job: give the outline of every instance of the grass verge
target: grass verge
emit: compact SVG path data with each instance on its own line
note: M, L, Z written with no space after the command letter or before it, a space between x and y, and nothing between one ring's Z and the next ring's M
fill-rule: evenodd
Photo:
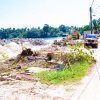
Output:
M66 82L70 82L74 81L79 80L84 76L86 75L88 70L91 65L92 65L93 61L89 62L83 61L85 62L78 63L78 62L73 64L68 68L65 67L64 69L56 71L43 71L35 74L39 79L40 77L40 79L42 83L53 84L58 84Z

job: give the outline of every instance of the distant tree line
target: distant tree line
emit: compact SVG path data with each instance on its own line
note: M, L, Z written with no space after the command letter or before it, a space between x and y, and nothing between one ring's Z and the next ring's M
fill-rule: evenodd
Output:
M90 25L86 25L82 27L71 26L67 26L63 25L63 24L58 27L55 27L57 28L51 26L47 24L46 24L42 27L44 28L37 27L39 28L33 28L35 27L28 29L30 28L16 28L18 29L12 28L5 28L7 29L1 28L0 31L0 39L15 38L41 38L52 37L56 37L63 36L61 35L66 33L68 34L71 34L71 30L77 30L81 33L79 34L83 34L84 31L92 29L90 27ZM97 20L93 20L93 29L95 33L100 32L100 18Z

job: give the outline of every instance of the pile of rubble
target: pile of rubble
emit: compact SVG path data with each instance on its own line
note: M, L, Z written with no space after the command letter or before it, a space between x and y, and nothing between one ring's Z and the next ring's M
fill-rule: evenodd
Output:
M42 53L44 52L40 53L42 52L40 51L41 52L37 51L38 52L34 51L34 53L29 47L28 49L24 49L17 57L6 60L7 61L2 62L2 65L0 62L0 70L8 73L5 74L4 72L2 76L2 73L0 79L1 81L6 80L11 80L12 78L15 79L19 79L34 80L34 79L37 80L37 78L32 77L31 74L34 73L41 71L48 70L58 70L64 67L64 64L63 63L59 63L57 62L53 59L55 55L53 52L46 52ZM25 67L25 66L30 66L26 68Z
M42 48L46 46L48 46L48 42L44 41L45 40L31 39L19 39L15 38L17 39L4 39L0 40L0 60L15 57L23 51L21 50L27 49L25 48L30 48L34 51L40 50Z
M38 39L33 39L29 38L31 39L24 38L26 39L22 38L23 39L19 38L15 38L11 39L0 39L0 45L4 46L5 45L10 43L13 42L17 44L23 44L24 42L28 42L33 45L46 45L48 43L46 41Z

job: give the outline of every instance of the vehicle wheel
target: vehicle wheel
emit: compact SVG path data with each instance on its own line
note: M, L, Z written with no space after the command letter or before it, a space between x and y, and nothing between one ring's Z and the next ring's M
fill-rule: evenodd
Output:
M95 44L92 44L91 47L94 48L95 48Z
M95 48L98 48L98 44L95 44Z
M85 42L84 44L84 48L86 48L88 46Z

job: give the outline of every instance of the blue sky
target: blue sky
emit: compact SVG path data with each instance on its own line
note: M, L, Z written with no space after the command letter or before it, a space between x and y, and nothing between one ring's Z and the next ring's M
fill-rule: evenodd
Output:
M88 24L90 19L89 18L89 8L92 2L92 0L0 0L0 28L4 28L13 27L18 28L27 27L31 28L32 27L39 27L37 26L43 27L44 24L49 24L51 26L57 27L62 24L69 26L73 25L76 26L82 26ZM92 6L98 7L98 3L100 4L99 0L95 0L94 5Z

